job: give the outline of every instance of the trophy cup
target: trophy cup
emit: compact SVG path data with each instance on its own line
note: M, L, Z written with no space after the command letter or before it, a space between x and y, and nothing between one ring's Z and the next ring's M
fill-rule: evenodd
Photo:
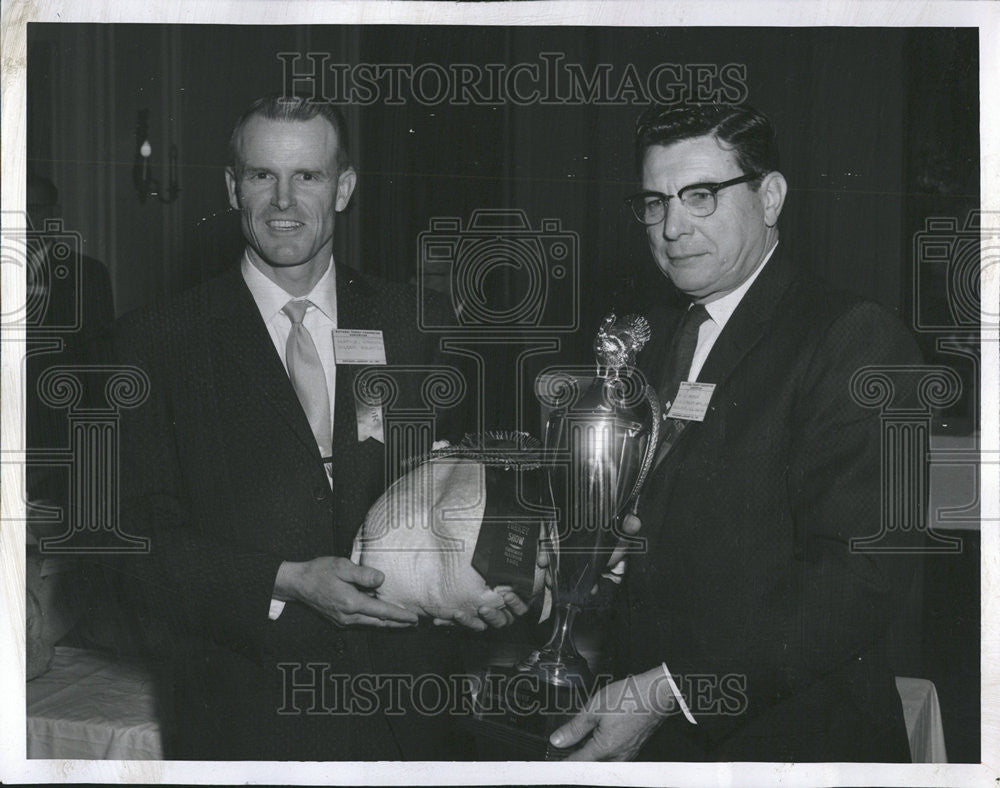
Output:
M513 671L488 670L476 696L476 720L490 727L490 736L508 751L550 758L567 754L549 747L548 735L579 709L593 688L594 674L574 643L574 625L580 611L593 605L591 591L601 576L620 536L619 520L638 496L655 457L661 419L661 407L655 391L634 373L635 357L649 339L649 326L644 317L628 315L618 320L612 312L604 321L595 339L596 378L581 396L574 375L555 376L540 395L556 406L548 418L544 434L545 466L551 500L556 516L549 535L553 602L553 633L548 642L519 662ZM489 708L497 715L491 720L481 710ZM500 681L506 682L506 691L499 692Z

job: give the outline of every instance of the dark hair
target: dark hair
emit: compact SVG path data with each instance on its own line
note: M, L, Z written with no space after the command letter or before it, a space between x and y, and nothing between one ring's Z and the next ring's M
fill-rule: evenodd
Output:
M738 163L745 174L757 173L761 176L779 168L779 158L775 131L769 119L750 105L712 104L651 106L636 120L635 156L637 169L641 171L644 156L647 149L654 145L668 145L683 140L710 135L732 149ZM755 190L761 184L758 178L749 184Z
M243 112L233 129L230 139L229 147L233 166L238 169L240 164L238 145L244 127L254 117L262 117L270 120L293 121L308 121L316 117L323 117L335 130L337 141L336 162L340 172L350 166L350 160L346 122L340 109L330 102L318 101L302 96L287 96L280 94L271 94L256 100Z

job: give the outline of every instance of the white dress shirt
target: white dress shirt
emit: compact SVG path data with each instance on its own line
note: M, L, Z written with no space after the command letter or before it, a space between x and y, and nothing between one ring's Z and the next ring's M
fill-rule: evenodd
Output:
M315 346L326 377L330 403L330 425L334 424L336 365L332 333L337 327L336 272L332 256L325 273L307 295L296 297L289 294L255 267L245 253L241 263L241 273L251 293L287 374L286 345L291 328L291 320L282 310L290 300L309 300L312 304L307 310L303 319L303 325L309 333Z
M687 378L687 382L695 382L711 350L724 327L749 289L766 265L777 246L775 242L753 274L737 288L722 297L704 305L710 319L703 322L700 327L695 351Z
M282 310L290 300L309 300L312 305L308 307L303 320L303 325L309 332L315 346L326 377L330 403L330 424L333 425L335 397L336 365L333 341L333 331L337 325L336 273L332 256L327 270L308 294L298 297L290 295L253 265L245 252L241 264L241 272L270 335L279 357L288 372L285 356L287 340L291 330L291 320ZM284 601L272 598L268 616L273 620L279 617L284 608Z

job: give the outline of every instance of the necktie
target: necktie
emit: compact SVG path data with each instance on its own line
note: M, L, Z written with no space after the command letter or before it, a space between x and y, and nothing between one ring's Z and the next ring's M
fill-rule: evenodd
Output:
M710 317L703 304L694 304L688 310L682 319L675 333L665 375L659 392L664 403L671 402L676 396L681 382L687 379L695 352L700 326Z
M310 424L322 457L330 456L332 452L332 431L329 398L326 376L313 340L303 323L304 316L311 302L307 300L288 301L283 310L291 322L291 329L286 344L286 364L291 382Z

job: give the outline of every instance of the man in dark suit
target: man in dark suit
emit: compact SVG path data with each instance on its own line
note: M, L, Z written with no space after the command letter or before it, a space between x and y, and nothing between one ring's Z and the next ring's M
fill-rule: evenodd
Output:
M334 329L381 330L387 365L430 363L437 358L432 338L418 331L414 289L366 277L332 260L334 217L347 206L356 182L340 112L330 105L273 96L252 104L232 132L233 165L225 171L230 203L240 211L247 248L240 266L180 297L122 320L115 340L118 360L135 365L149 376L150 398L122 420L122 520L126 532L150 536L150 553L130 562L143 583L146 606L172 622L176 635L168 647L174 670L172 757L236 759L452 759L470 754L453 728L452 702L415 714L414 681L432 674L433 691L462 671L458 637L445 628L418 626L416 615L372 596L383 580L380 572L350 562L352 541L370 506L385 488L385 449L368 409L355 399L354 379L380 348L361 350L361 365L345 363L335 346ZM481 620L456 615L455 622L477 629L509 622L510 612L483 608ZM397 406L420 405L420 381L400 381Z
M770 121L751 107L708 105L650 109L640 120L635 144L643 191L629 199L634 214L645 227L655 263L691 303L654 321L654 334L640 363L669 409L657 467L649 476L638 513L648 550L629 557L619 627L622 669L630 677L607 686L588 708L552 736L559 747L586 740L572 758L620 760L908 761L909 757L900 699L883 653L884 639L916 558L891 550L916 543L919 526L887 536L879 552L855 550L850 540L879 534L883 485L898 481L882 474L880 414L852 398L852 377L868 365L918 364L921 360L912 338L895 317L881 307L812 279L780 246L777 224L786 193ZM898 398L914 395L901 383Z

